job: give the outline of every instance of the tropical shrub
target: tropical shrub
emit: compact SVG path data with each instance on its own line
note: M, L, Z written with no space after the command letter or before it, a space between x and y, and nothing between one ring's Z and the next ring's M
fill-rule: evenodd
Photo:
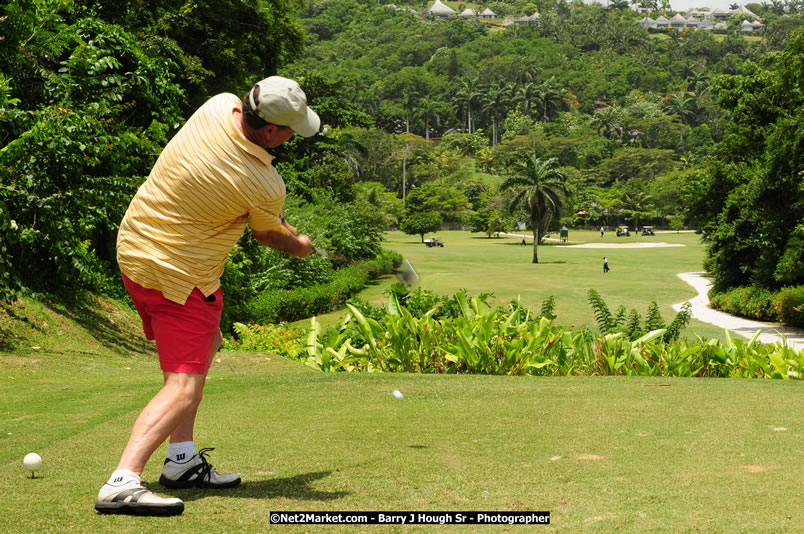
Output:
M624 334L626 339L632 340L652 331L663 330L662 339L666 342L678 339L682 330L688 325L691 318L691 304L687 301L679 312L668 327L660 314L657 303L653 300L649 305L643 326L641 316L637 310L633 309L627 314L625 306L619 306L613 314L604 300L595 289L590 288L587 294L588 299L593 309L601 334L609 334L620 333Z
M797 352L785 344L766 345L757 343L758 333L750 340L736 340L726 331L726 341L697 339L691 342L672 335L669 342L663 340L668 331L663 328L649 331L631 340L624 331L596 334L585 328L567 330L554 324L549 316L537 317L516 301L505 307L490 308L480 297L468 297L462 290L454 296L461 310L458 316L435 319L432 312L416 317L391 293L384 318L378 319L364 315L355 305L347 304L349 312L340 325L324 332L313 317L304 353L300 353L295 345L285 352L276 341L250 341L250 346L273 346L278 353L297 359L314 368L326 371L361 371L538 375L598 375L712 377L798 379L804 377L804 349ZM278 335L269 329L269 337ZM255 328L248 333L260 332Z
M114 247L116 230L131 197L144 179L165 141L168 126L180 122L179 105L182 96L178 85L171 81L172 62L150 58L137 36L91 17L61 27L58 38L47 44L37 37L31 46L44 54L53 54L57 58L41 67L43 96L38 108L22 110L32 102L7 97L16 82L5 77L0 86L0 132L6 144L0 150L0 244L4 260L0 269L0 293L7 297L17 291L49 291L85 289L122 294ZM52 49L47 53L37 47Z
M774 292L762 288L748 286L750 287L738 287L722 293L713 293L710 297L712 307L725 312L762 321L777 321L778 315L774 307Z
M780 322L791 325L804 325L804 286L787 287L777 291L773 291L758 287L751 286L747 287L739 287L720 293L710 293L711 304L713 308L729 313L762 321Z
M774 305L778 316L778 320L786 324L800 326L804 326L804 286L791 287L784 288L777 293L774 298Z
M236 339L226 338L222 346L222 350L238 350L282 354L294 359L299 359L299 356L305 352L305 336L303 331L289 327L284 323L270 325L234 323L233 329L236 334Z
M335 272L331 281L327 283L306 287L300 287L288 290L265 290L246 304L246 321L261 323L275 323L281 321L292 321L332 311L343 307L347 300L361 289L371 277L391 273L401 262L401 256L392 252L386 251L377 259L354 264Z

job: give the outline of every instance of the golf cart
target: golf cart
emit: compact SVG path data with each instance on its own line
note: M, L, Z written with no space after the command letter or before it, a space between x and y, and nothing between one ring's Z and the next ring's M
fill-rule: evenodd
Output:
M424 239L424 244L428 247L444 247L444 244L440 237L441 236L431 236L431 237L425 240Z
M652 226L643 226L642 231L642 235L645 236L654 236L655 234Z
M622 226L618 226L616 234L618 238L619 237L623 235L628 236L630 236L630 232L628 226L620 225Z

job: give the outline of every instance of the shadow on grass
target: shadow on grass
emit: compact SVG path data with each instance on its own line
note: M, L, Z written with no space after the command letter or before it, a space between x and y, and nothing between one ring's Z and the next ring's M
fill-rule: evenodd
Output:
M141 330L137 328L131 328L131 321L111 305L94 296L87 294L79 294L58 299L50 298L42 301L49 309L73 321L85 330L107 350L120 354L141 353L150 353L154 351L154 344L146 340ZM139 326L138 318L135 323Z
M211 495L241 498L272 499L283 498L306 501L331 501L341 499L350 494L349 492L341 491L328 492L315 489L310 486L311 483L329 476L332 471L319 471L321 472L305 473L290 477L265 480L247 481L234 488L219 491L198 489L179 490L174 495L185 501L194 501Z

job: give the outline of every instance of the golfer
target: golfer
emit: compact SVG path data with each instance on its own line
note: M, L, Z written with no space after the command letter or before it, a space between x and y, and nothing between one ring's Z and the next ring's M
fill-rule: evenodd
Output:
M237 473L218 473L206 458L211 448L196 450L193 436L195 420L210 363L222 340L219 324L223 303L219 279L230 251L249 224L254 237L262 244L301 258L313 252L309 236L301 235L282 217L286 188L266 149L278 147L296 133L308 138L317 132L321 123L317 114L307 107L306 95L294 80L273 76L257 83L242 100L231 93L217 94L198 109L163 150L149 176L133 198L122 221L117 240L117 256L126 288L141 318L146 338L155 340L165 384L137 417L117 468L100 490L94 507L101 513L172 515L183 513L184 503L178 498L160 498L143 485L140 476L151 455L169 437L169 444L159 483L169 488L229 488L241 483Z

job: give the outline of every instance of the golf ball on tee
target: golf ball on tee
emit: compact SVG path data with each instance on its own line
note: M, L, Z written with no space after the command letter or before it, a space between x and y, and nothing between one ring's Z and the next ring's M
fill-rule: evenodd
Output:
M403 399L403 395L400 391L395 389L392 393L395 398L399 400Z
M34 453L30 453L25 456L23 463L26 468L31 471L35 471L40 469L42 465L42 458L38 454Z

